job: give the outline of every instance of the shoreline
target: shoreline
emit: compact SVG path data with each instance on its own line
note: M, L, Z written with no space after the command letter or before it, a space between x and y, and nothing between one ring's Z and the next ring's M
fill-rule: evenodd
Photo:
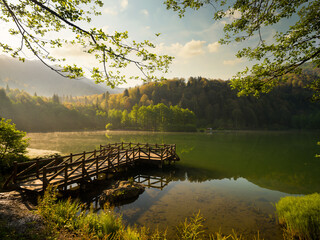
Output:
M61 152L53 150L39 149L31 148L27 148L27 153L25 154L28 158L32 159L36 158L40 158L49 156L59 154L60 156Z

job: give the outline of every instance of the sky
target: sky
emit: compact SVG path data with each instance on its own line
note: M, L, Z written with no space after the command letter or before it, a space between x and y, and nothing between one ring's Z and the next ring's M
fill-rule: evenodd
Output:
M191 76L195 77L200 76L215 79L223 79L227 80L240 71L246 66L246 62L235 57L236 52L241 48L235 44L227 46L222 46L218 44L219 39L223 37L223 23L218 23L213 21L214 8L208 6L198 11L191 10L186 13L184 18L180 18L177 12L167 10L162 0L113 0L106 1L102 11L103 15L95 22L109 31L128 31L131 38L141 41L147 39L157 45L156 53L165 54L175 57L168 74L164 75L167 79L176 77L188 79ZM160 37L155 37L157 33L161 33Z
M93 21L88 25L84 25L85 28L95 27L100 28L109 33L124 31L128 31L130 39L140 41L149 40L158 47L154 50L158 54L166 54L175 57L175 58L169 69L169 73L162 76L170 79L175 77L187 79L192 76L195 77L200 76L211 79L220 79L227 80L246 67L254 64L244 59L239 59L234 56L241 48L248 45L248 42L242 43L232 43L228 45L219 45L218 40L223 37L223 27L228 18L216 23L213 19L214 10L211 6L207 6L197 11L188 10L184 18L179 18L178 13L171 10L167 10L162 0L109 0L104 2L104 6L100 10L103 14L97 17L93 17ZM70 62L76 63L87 68L94 66L96 63L93 57L83 53L79 47L68 47L52 51L53 53L67 58ZM275 29L268 29L262 33L265 38L271 38L275 32ZM120 87L130 87L142 83L135 80L128 80L126 84ZM64 37L69 37L70 33L66 32L59 33ZM5 34L1 34L0 41L6 38ZM0 31L3 32L6 28L0 25ZM254 37L250 44L255 44ZM127 72L134 71L130 67L127 71ZM157 33L161 33L160 37L156 37Z

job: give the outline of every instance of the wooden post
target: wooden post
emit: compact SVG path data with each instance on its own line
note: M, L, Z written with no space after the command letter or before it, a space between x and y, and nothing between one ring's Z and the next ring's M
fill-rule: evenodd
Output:
M150 145L148 151L149 150L148 158L150 162L151 150Z
M55 156L55 161L54 159L55 163L54 165L57 165L58 163L58 156ZM57 168L55 171L56 174L57 170Z
M108 157L107 155L108 163L108 170L110 167L110 152L108 152Z
M161 148L160 159L161 157L160 161L161 159L161 163L159 167L162 168L163 158L163 154L164 148Z
M65 163L65 170L64 168L65 172L65 181L64 186L65 190L67 190L68 182L68 165L69 164Z
M46 168L47 167L43 167L43 181L42 179L43 183L43 191L45 191L47 187L47 180L46 173L47 175Z
M39 178L39 159L37 159L36 162L36 177Z
M98 180L99 174L99 164L98 166L99 162L97 157L96 159L96 177Z
M117 161L119 167L120 155L120 146L118 146L118 152Z
M73 161L73 155L74 154L70 153L70 165Z
M139 153L138 151L139 159L140 161L141 155L140 157L141 153L140 155L141 151L141 148L139 147L138 149ZM139 143L138 144L139 146Z
M85 159L83 156L82 163L82 180L84 180L85 172Z
M123 145L125 144L122 142L122 151L124 149Z
M17 180L17 175L18 165L17 161L14 161L14 168L13 179L13 183L16 184Z
M128 160L128 150L126 150L126 166L127 168Z
M135 160L135 149L134 148L132 149L133 157L132 161L134 162Z

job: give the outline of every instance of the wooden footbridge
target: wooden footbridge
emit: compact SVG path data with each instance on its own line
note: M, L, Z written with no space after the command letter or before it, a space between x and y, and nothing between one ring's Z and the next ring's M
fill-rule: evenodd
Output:
M72 154L65 156L56 156L52 158L41 159L20 163L14 163L14 171L4 184L4 188L12 185L16 187L40 192L44 190L49 184L65 190L73 184L78 183L91 182L99 178L102 173L113 174L123 170L137 163L148 163L155 164L161 167L165 164L181 160L176 153L176 145L158 144L122 143L109 144L104 146L100 144L100 149L89 152L85 152L77 154Z

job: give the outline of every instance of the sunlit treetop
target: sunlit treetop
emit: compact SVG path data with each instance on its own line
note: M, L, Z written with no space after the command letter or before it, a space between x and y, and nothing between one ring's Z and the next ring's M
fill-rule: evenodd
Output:
M166 73L173 57L165 55L158 56L152 51L156 46L147 40L140 42L129 40L128 32L117 32L109 34L100 29L95 28L87 29L82 28L83 23L90 23L91 17L102 14L97 10L103 6L103 1L97 0L5 0L0 0L0 22L14 23L14 27L9 30L10 34L19 36L21 39L21 44L17 47L10 42L0 42L0 50L22 61L26 60L23 51L27 49L33 53L40 61L59 74L66 77L75 78L84 76L84 71L80 66L66 64L64 58L58 58L49 53L51 48L60 48L66 45L72 44L83 48L85 52L94 55L97 61L97 67L90 69L91 77L97 82L104 82L113 87L124 82L129 78L140 79L147 81L158 80L161 73ZM138 70L139 74L127 77L121 73L121 69L125 68L129 65L134 65ZM67 30L73 33L73 39L69 39L63 38L59 32Z
M243 0L231 1L209 0L166 0L165 3L168 9L172 9L178 12L180 17L184 16L186 9L190 8L197 10L202 7L211 5L214 13L214 20L217 21L228 18L224 26L225 37L219 41L222 44L228 44L234 42L243 42L258 36L258 42L256 46L242 48L237 54L237 57L241 58L245 57L252 61L258 61L251 69L247 68L243 71L238 73L232 80L231 86L239 90L239 95L247 95L251 94L257 96L261 93L266 93L286 79L281 77L290 72L301 72L300 66L306 62L313 62L316 67L320 67L320 0L309 1L305 0ZM261 30L267 26L272 26L284 19L292 19L292 24L289 28L282 32L278 31L273 37L273 40L268 42L262 37ZM314 91L313 100L320 100L320 79L310 83L308 87Z

